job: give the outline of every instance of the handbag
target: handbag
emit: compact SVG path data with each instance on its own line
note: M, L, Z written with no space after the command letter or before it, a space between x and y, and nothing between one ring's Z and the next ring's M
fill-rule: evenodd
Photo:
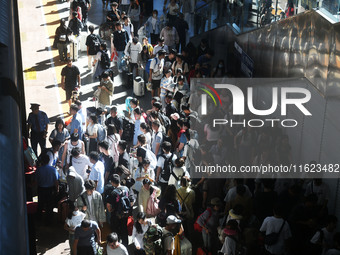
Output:
M265 244L271 246L269 245L273 245L277 243L279 239L279 236L281 232L286 221L284 220L282 224L278 233L276 233L274 232L267 235L265 235L264 242Z
M147 202L147 207L146 211L147 215L154 217L155 216L159 214L161 210L160 210L158 205L159 201L156 197L156 191L154 190L152 194L150 196Z
M101 93L101 88L97 88L97 89L94 93L94 97L96 98L100 98L99 97Z

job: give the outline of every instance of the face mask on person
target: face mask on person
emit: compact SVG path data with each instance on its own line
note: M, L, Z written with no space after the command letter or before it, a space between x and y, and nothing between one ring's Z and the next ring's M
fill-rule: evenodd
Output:
M223 68L223 64L219 64L218 66L219 68Z
M156 18L158 16L155 14L153 14L153 17Z

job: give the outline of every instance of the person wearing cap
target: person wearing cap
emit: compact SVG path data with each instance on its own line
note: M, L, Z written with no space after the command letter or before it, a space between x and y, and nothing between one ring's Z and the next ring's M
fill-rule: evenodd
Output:
M161 28L161 22L158 16L158 11L153 9L152 16L148 18L148 19L144 25L146 30L146 34L148 38L150 38L152 46L156 44L160 34ZM155 53L154 54L155 56Z
M68 58L67 61L67 65L62 69L61 74L61 86L64 91L65 89L66 95L66 100L68 101L69 105L70 107L72 102L71 99L72 95L72 91L76 89L80 89L81 85L80 71L79 70L77 66L75 66L70 58Z
M158 44L154 46L153 52L153 56L156 56L159 51L161 50L165 50L166 53L170 52L169 51L168 46L164 44L164 38L160 37L162 38L158 38Z
M165 76L161 79L160 88L161 88L160 99L161 97L162 108L164 109L166 105L165 100L165 98L168 92L173 92L174 90L174 85L172 75L172 73L171 69L169 69L164 72Z
M68 172L66 179L68 185L68 189L69 199L71 202L75 202L79 195L85 192L84 181L82 177L78 174L73 166L70 166Z
M129 71L133 73L133 77L139 76L138 75L138 66L140 62L140 55L142 50L142 46L138 40L138 37L133 37L132 42L130 42L126 45L124 53L128 58L129 60Z
M169 215L166 220L166 225L163 229L163 234L162 239L164 246L164 254L171 255L174 253L175 249L175 237L180 231L180 224L183 222L175 216L173 215Z
M204 245L205 248L213 254L216 254L213 252L216 248L216 244L217 245L216 241L218 240L217 233L217 228L219 225L219 217L220 209L222 205L220 198L216 197L211 199L210 203L211 207L208 207L200 216L197 221L197 222L202 228L202 234Z
M176 49L178 44L179 44L179 37L176 28L172 26L174 25L173 24L169 22L165 25L167 26L163 28L159 36L164 38L164 44L168 46L169 49Z
M31 146L36 155L38 155L37 153L37 149L38 143L42 152L46 147L46 142L48 127L48 125L50 122L45 112L39 110L40 105L38 104L31 104L31 105L30 109L33 111L29 114L27 121L28 127L28 134L31 130L30 136L31 142Z
M85 146L83 141L81 140L79 140L79 135L78 133L74 133L73 135L72 133L70 140L66 141L65 146L64 144L64 149L61 161L61 166L63 166L69 163L72 149L77 147L81 153L81 154L85 154Z
M105 109L106 107L111 105L111 101L110 98L113 94L114 90L114 84L110 77L108 72L106 71L102 74L101 78L100 85L97 87L101 89L101 93L99 94L98 101L98 107Z
M80 114L78 113L79 109L77 105L76 104L72 104L70 107L70 113L72 116L72 120L70 124L68 125L70 126L69 129L71 135L74 133L78 133L80 139L82 140L84 131L83 129L82 122L82 118Z
M111 51L113 52L114 48L117 52L118 57L117 64L117 65L119 73L123 72L122 71L122 60L124 56L124 51L129 41L129 36L126 30L124 29L122 29L122 24L119 22L117 22L115 26L116 27L116 31L114 31L113 36L112 38L111 36Z
M150 64L149 82L153 83L152 84L152 89L151 93L152 97L156 95L159 96L160 94L160 86L161 80L163 76L164 61L165 53L166 53L165 50L161 50L157 52L157 57L152 60Z

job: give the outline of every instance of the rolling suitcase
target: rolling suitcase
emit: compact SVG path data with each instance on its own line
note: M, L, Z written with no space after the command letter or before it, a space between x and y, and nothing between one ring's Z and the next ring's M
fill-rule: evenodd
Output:
M75 40L73 41L71 41L70 46L70 59L72 59L72 61L77 61L78 59L78 52L79 48L78 48L79 46L77 41Z
M145 91L144 88L145 87L144 84L144 80L139 76L134 79L133 92L136 96L144 96Z

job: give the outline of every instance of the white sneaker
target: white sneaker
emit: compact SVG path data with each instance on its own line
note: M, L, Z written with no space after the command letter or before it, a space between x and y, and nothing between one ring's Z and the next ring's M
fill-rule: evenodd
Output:
M122 70L119 69L118 72L121 73L122 73Z

